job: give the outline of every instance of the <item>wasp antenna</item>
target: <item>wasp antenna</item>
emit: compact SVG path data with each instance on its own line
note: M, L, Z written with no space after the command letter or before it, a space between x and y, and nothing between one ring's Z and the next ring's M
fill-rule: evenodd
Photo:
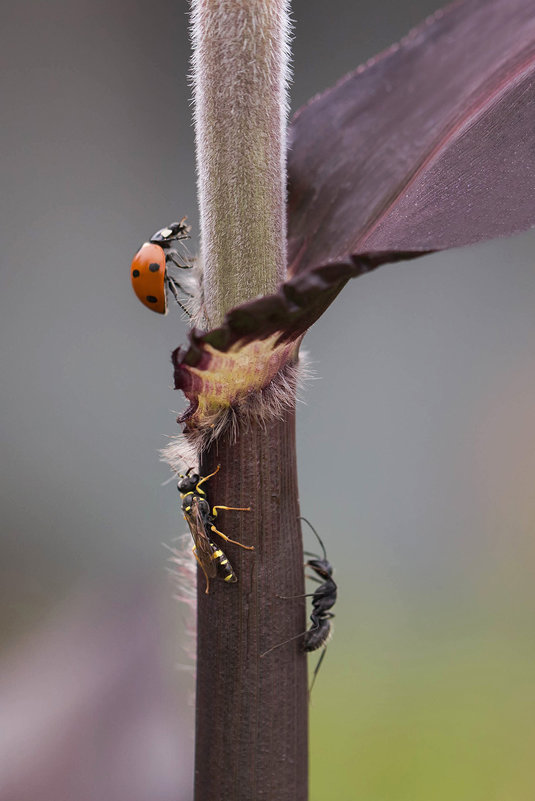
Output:
M302 520L307 523L307 524L311 529L315 535L321 547L323 552L323 556L325 560L327 559L325 547L322 540L316 530L313 526L308 519L302 516L299 516L298 519Z

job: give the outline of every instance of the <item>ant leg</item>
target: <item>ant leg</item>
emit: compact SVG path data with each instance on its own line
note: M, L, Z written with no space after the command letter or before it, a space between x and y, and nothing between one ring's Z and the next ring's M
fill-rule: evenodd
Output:
M205 593L209 595L209 578L202 564L197 555L196 551L197 549L195 545L192 550L198 564L201 568L205 576L206 582L206 586Z
M315 682L318 673L327 650L327 648L325 647L317 663L313 673L313 676L311 684L309 688L309 697Z
M196 490L199 491L199 487L210 478L217 474L217 473L220 469L220 465L218 465L216 469L210 474L204 477L198 482L196 486ZM204 491L201 491L201 494L204 494Z
M284 600L303 598L310 597L314 597L315 593L310 593L312 594L307 594L292 596L284 596L276 595L277 598L282 599L286 599Z
M306 631L298 634L272 647L266 651L260 654L260 659L266 655L276 649L296 639L305 635Z
M215 533L222 537L226 541L235 544L245 549L250 550L254 550L254 546L247 546L237 541L228 538L225 534L220 531L212 523L210 530Z
M171 290L173 295L176 302L180 307L188 316L191 320L191 315L187 308L182 304L179 298L176 286L176 282L171 278L167 274L167 281L168 285Z

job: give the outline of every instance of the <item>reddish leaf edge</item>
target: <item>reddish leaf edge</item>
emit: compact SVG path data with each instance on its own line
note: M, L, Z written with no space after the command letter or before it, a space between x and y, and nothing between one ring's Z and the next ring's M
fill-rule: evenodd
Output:
M191 367L203 368L206 357L205 346L209 345L223 353L257 340L261 341L277 334L274 346L295 341L302 336L330 305L349 280L372 271L381 265L417 258L433 252L425 251L369 253L315 267L306 273L300 274L281 284L276 293L256 298L233 308L225 317L222 325L207 332L194 327L189 333L190 344L187 348L179 347L171 354L174 368L175 389L188 389L189 385L183 373L184 368Z
M183 434L171 438L171 442L162 452L162 457L176 473L196 463L201 454L225 431L237 429L253 422L263 425L272 419L279 418L295 404L299 389L310 375L306 354L299 353L302 338L308 329L330 305L350 278L362 275L385 263L422 256L424 252L404 253L397 252L366 255L318 267L284 282L274 294L257 298L236 307L227 314L221 326L207 332L193 328L189 334L190 346L177 348L172 355L175 388L182 391L189 402L187 409L177 417L177 422L184 425Z

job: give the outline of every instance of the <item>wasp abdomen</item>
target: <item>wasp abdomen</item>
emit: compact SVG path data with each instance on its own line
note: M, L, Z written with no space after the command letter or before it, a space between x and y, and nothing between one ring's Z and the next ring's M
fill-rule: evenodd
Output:
M237 577L230 562L224 552L216 547L213 543L211 543L213 548L212 558L216 563L218 576L228 583L237 583Z

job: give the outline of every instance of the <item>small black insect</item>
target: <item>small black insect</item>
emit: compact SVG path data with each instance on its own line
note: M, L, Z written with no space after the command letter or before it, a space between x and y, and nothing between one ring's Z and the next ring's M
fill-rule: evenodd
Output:
M305 562L305 567L311 568L319 578L308 576L309 579L319 584L314 593L294 596L278 596L287 599L312 597L312 611L310 617L312 624L309 629L271 648L262 654L262 656L292 640L303 636L303 650L308 653L323 647L324 649L315 668L310 688L311 691L325 655L327 643L331 633L331 619L335 616L329 610L333 607L337 599L337 586L333 578L333 568L327 558L325 547L318 533L309 521L305 517L300 517L312 530L319 542L323 553L323 558L307 551L304 555L314 557Z
M228 559L222 550L215 545L211 538L212 532L218 535L226 541L237 545L245 549L254 550L254 546L246 546L229 538L215 527L215 522L219 509L228 510L250 511L250 508L233 507L218 505L211 508L201 485L216 474L220 468L219 464L215 471L207 476L203 477L189 469L185 475L180 477L178 488L181 498L184 517L188 524L194 542L193 553L206 578L206 593L209 593L209 579L217 576L229 583L237 583L237 577Z
M331 633L331 619L335 616L329 610L333 607L337 599L337 586L333 578L333 567L327 559L325 547L316 530L306 518L301 517L312 530L319 542L323 553L323 559L307 552L307 555L315 557L306 561L305 566L311 568L320 578L308 577L320 585L310 597L312 597L312 612L310 616L312 624L304 636L303 648L306 652L310 652L325 647L315 668L310 688L311 690L326 652L325 648Z

